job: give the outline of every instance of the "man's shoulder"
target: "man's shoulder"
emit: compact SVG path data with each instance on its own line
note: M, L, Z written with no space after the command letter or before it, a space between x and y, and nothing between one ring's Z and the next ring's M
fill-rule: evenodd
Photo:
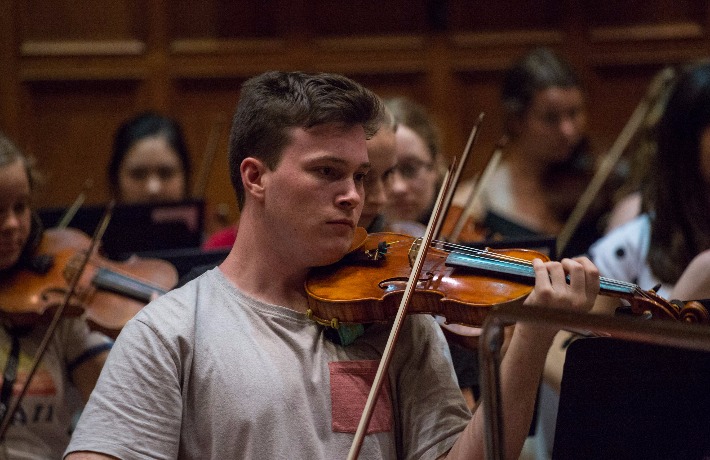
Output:
M143 324L161 335L165 334L171 336L189 334L194 329L197 312L201 305L207 302L213 297L217 281L213 273L207 272L187 283L168 292L149 303L137 313L131 322Z

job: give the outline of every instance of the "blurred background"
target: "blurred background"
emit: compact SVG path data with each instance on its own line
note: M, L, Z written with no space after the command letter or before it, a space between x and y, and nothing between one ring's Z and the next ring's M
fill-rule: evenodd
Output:
M74 200L89 180L93 185L87 195L87 204L101 204L110 197L105 174L115 129L124 120L143 110L156 110L176 119L183 126L193 163L192 195L206 200L205 230L208 234L236 220L237 209L228 176L226 154L230 121L243 80L268 69L339 72L359 81L384 97L407 96L429 107L440 127L447 157L461 154L473 123L481 111L486 115L466 173L468 177L481 167L503 132L499 93L502 71L531 47L548 46L569 60L582 78L588 101L590 136L601 155L612 143L645 93L652 78L661 68L705 57L710 51L710 3L705 0L488 0L274 0L268 1L220 0L0 0L0 129L18 142L20 148L35 158L46 180L37 197L36 207L66 206Z

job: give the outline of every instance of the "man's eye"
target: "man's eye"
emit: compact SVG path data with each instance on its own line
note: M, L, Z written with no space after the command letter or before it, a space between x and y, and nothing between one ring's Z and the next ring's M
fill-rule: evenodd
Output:
M363 172L364 173L356 173L354 176L354 180L357 182L363 182L368 178L370 177L367 173Z

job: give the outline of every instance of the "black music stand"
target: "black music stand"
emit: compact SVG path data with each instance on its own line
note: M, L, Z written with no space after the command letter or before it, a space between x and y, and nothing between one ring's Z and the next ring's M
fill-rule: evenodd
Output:
M696 351L603 338L577 339L569 346L563 374L552 459L710 459L710 354Z
M118 204L114 207L111 218L102 239L101 249L109 258L122 260L134 253L192 248L198 248L202 241L204 229L204 200L191 199L179 202L140 204ZM68 225L77 228L89 235L93 234L107 207L100 205L81 207ZM45 227L50 228L57 225L65 210L60 208L53 209L40 209L38 213Z

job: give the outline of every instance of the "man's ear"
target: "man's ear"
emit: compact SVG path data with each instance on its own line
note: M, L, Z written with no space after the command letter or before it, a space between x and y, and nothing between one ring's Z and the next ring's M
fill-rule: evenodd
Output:
M247 157L242 162L240 166L240 172L244 187L245 193L250 195L257 200L263 199L265 187L265 179L266 173L270 171L263 162L253 157Z

